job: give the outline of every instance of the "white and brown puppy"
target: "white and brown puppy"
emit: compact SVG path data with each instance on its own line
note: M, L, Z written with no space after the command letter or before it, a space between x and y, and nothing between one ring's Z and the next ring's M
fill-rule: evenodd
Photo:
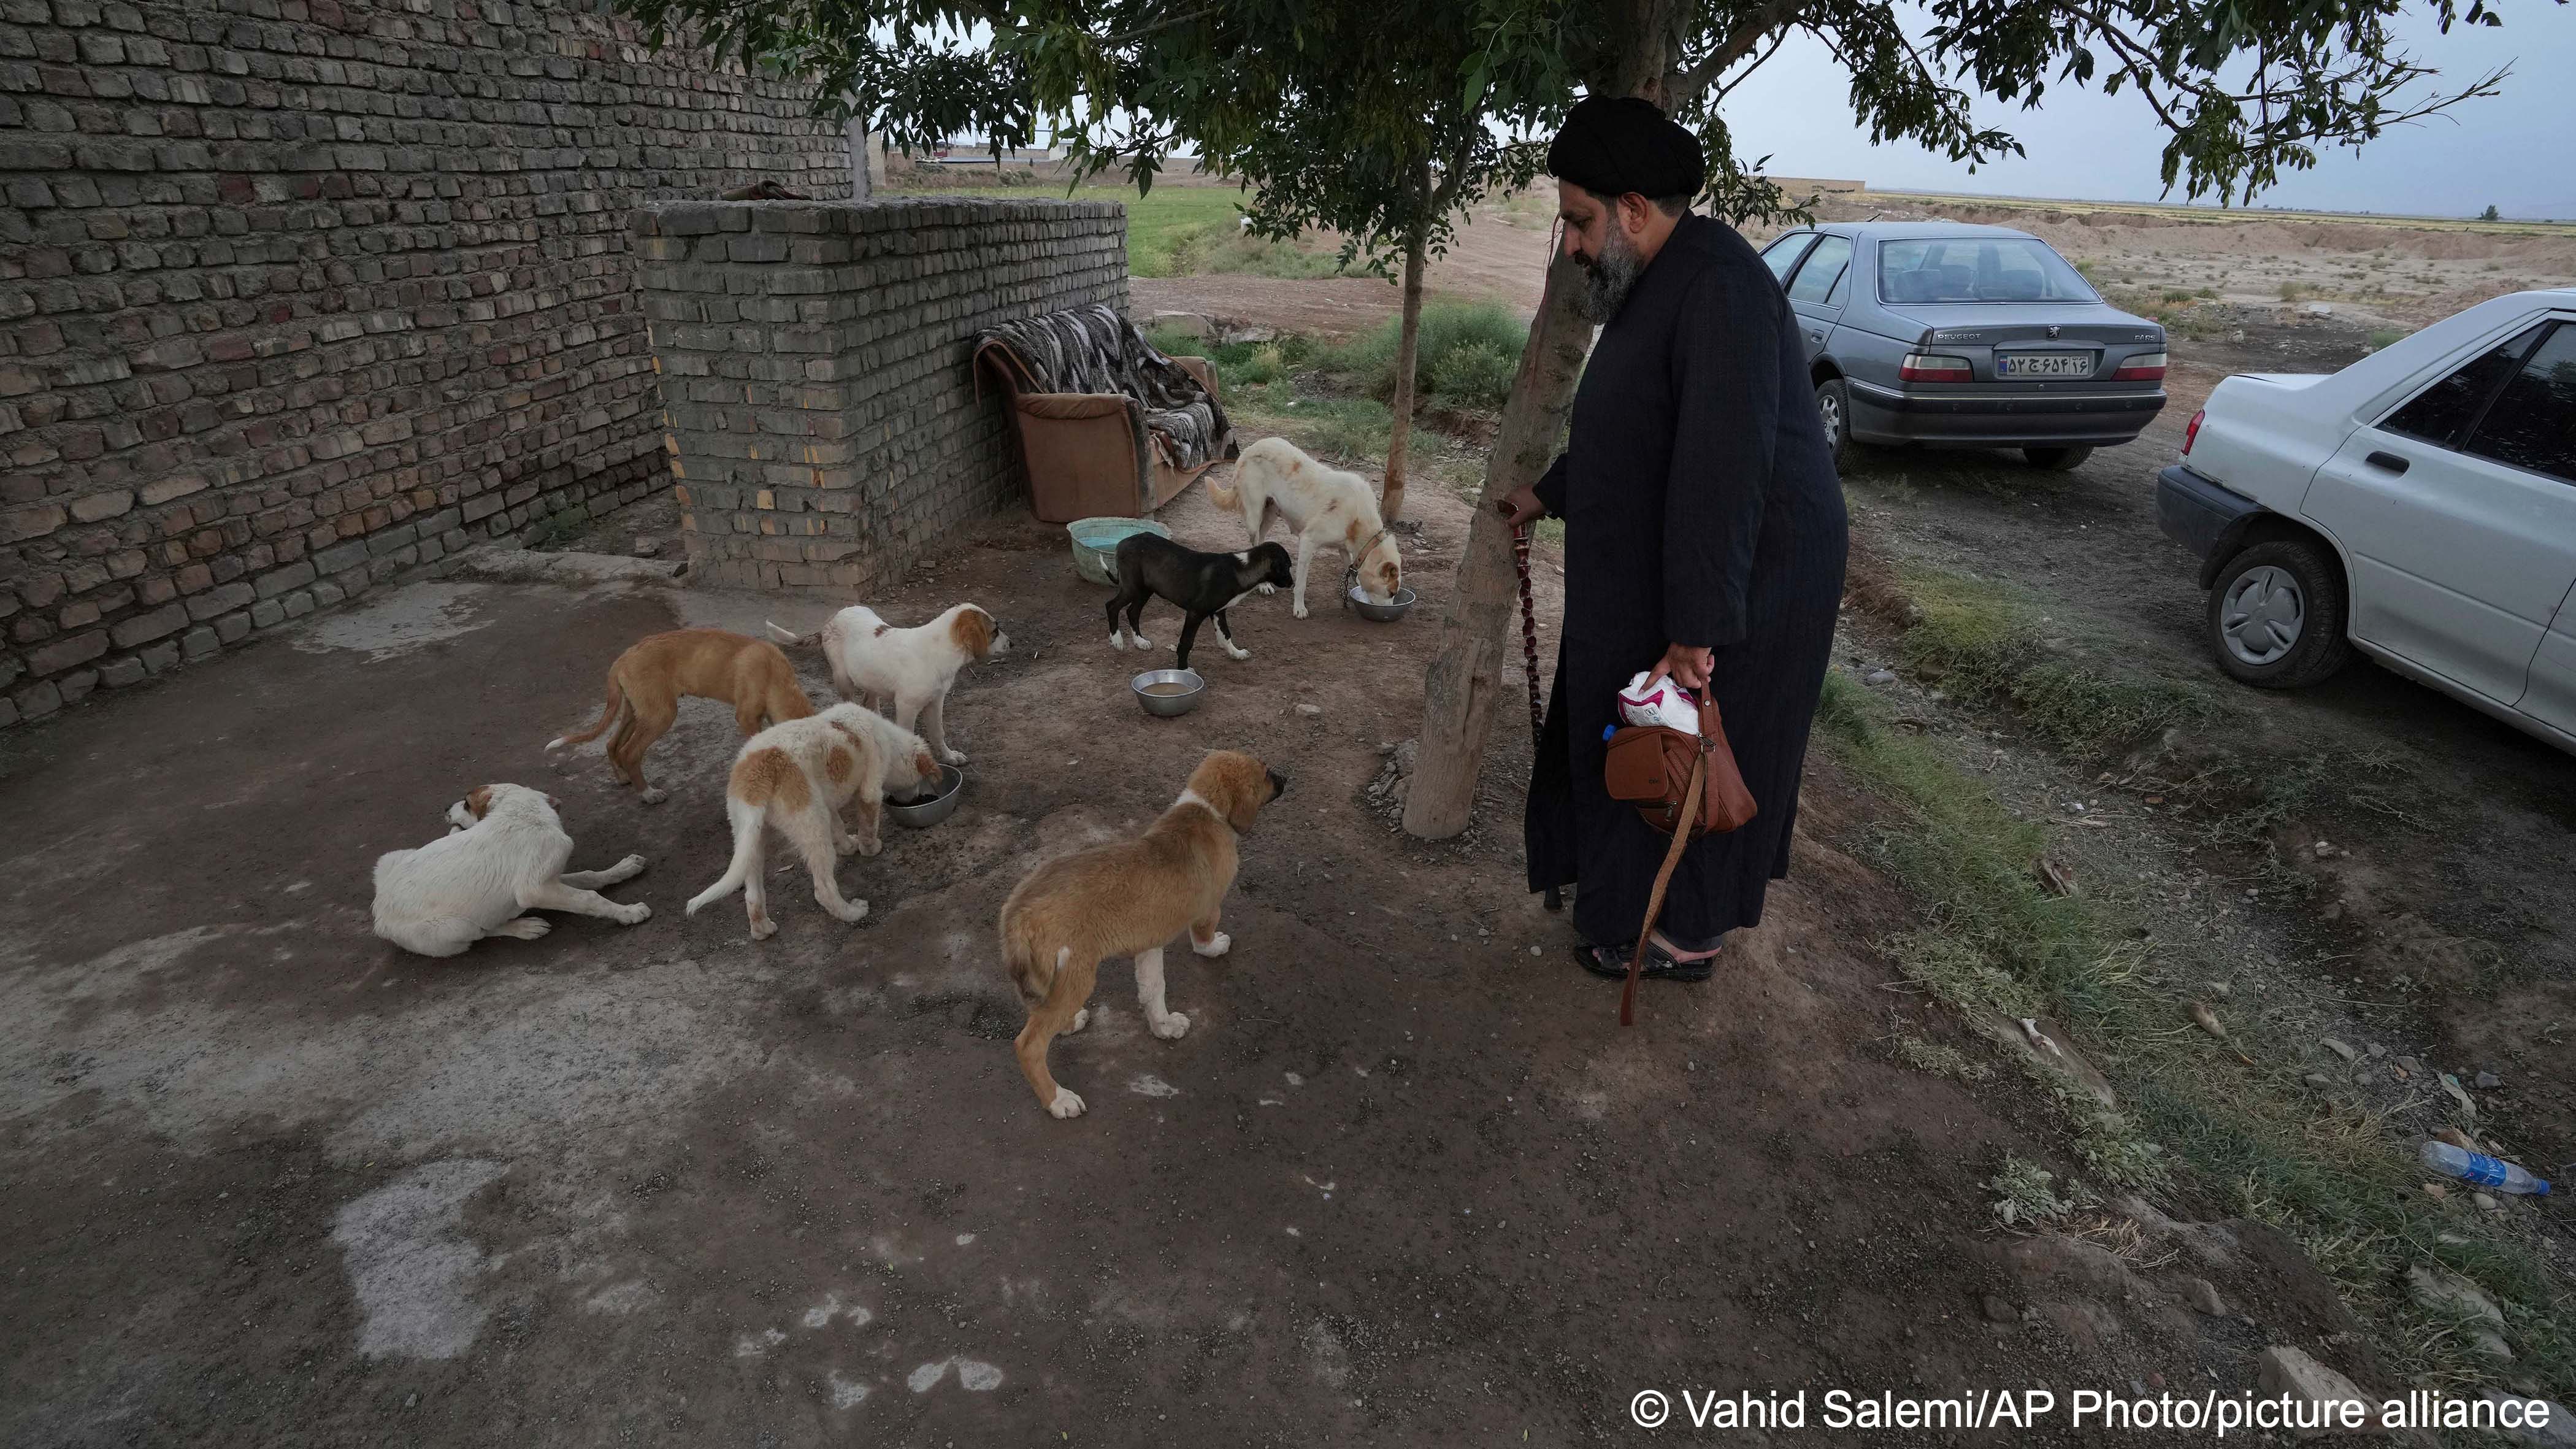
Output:
M765 939L778 929L768 915L764 881L766 829L775 827L800 853L812 876L816 899L833 916L854 924L866 917L868 902L845 900L835 879L838 858L854 851L872 857L881 850L880 809L887 792L910 794L926 779L936 781L939 769L924 741L861 704L838 704L811 718L775 725L745 742L729 775L726 806L735 846L727 874L687 903L687 915L741 888L753 940ZM856 800L859 830L848 830L841 812Z
M1084 1099L1053 1081L1046 1060L1054 1036L1082 1029L1100 960L1121 956L1133 957L1140 1001L1152 1034L1168 1041L1186 1033L1189 1019L1166 1008L1163 949L1186 929L1195 953L1210 958L1226 954L1231 938L1218 930L1221 906L1238 870L1237 836L1250 828L1258 811L1285 790L1286 778L1245 753L1214 751L1194 770L1181 797L1137 840L1098 846L1042 862L1008 897L999 922L1002 955L1030 1015L1014 1046L1019 1065L1042 1106L1058 1119L1083 1113Z
M949 747L944 731L944 703L961 668L1006 652L1009 641L989 612L973 604L959 604L923 626L897 629L864 605L844 608L814 634L797 635L771 621L767 627L781 643L822 648L838 696L886 710L906 733L918 729L941 764L965 765L969 757Z
M1311 561L1318 547L1338 548L1354 567L1362 594L1372 603L1390 603L1401 584L1401 552L1364 477L1325 466L1282 438L1266 438L1242 451L1231 491L1208 476L1208 491L1218 506L1238 511L1252 543L1261 543L1272 510L1284 517L1298 538L1294 572L1293 614L1300 620L1309 616L1306 594Z
M645 858L632 854L606 870L566 873L574 842L561 825L552 797L531 788L506 783L478 786L448 809L451 833L420 848L387 852L374 865L374 934L408 950L437 958L461 953L477 940L498 935L533 941L550 931L550 922L524 912L541 909L566 911L635 925L651 917L647 904L620 904L596 894L597 888L623 882L645 869Z

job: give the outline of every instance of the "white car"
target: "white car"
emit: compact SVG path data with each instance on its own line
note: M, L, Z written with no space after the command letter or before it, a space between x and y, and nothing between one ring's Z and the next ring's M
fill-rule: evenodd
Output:
M2523 292L2482 303L2330 375L2250 374L2225 378L2187 428L2181 461L2161 473L2156 497L2161 528L2203 558L2210 638L2220 667L2240 681L2273 688L2312 684L2335 672L2355 648L2393 669L2569 750L2576 750L2576 440L2576 290Z

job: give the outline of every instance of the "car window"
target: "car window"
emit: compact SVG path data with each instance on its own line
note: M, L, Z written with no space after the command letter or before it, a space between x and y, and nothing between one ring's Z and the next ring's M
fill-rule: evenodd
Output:
M2511 374L2547 324L2528 329L2441 379L2384 419L2378 426L2390 431L2451 448L2463 436L2502 381Z
M1788 295L1792 301L1822 303L1847 266L1852 249L1852 241L1842 236L1827 235L1814 247L1788 287Z
M2576 324L2560 323L2507 380L2474 428L2465 451L2513 466L2576 483Z
M1895 303L2049 302L2092 302L2100 299L2081 275L2044 243L2032 238L2000 237L1883 240L1877 245L1880 300Z
M1815 233L1790 233L1777 240L1761 254L1777 280L1785 281L1790 271L1815 239Z

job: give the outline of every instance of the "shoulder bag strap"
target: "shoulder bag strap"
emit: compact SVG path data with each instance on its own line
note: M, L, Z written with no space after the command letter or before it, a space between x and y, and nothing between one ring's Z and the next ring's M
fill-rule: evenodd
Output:
M1672 840L1655 879L1637 945L1633 951L1620 1006L1620 1023L1624 1028L1633 1024L1633 993L1641 974L1643 958L1655 923L1664 904L1669 882L1692 836L1707 775L1707 751L1704 747L1695 759L1682 807L1672 832Z

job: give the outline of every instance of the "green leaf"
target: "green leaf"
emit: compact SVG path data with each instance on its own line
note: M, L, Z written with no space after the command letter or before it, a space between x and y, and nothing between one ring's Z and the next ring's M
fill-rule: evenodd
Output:
M1473 110L1490 87L1490 67L1485 57L1480 54L1468 70L1462 90L1461 109Z

